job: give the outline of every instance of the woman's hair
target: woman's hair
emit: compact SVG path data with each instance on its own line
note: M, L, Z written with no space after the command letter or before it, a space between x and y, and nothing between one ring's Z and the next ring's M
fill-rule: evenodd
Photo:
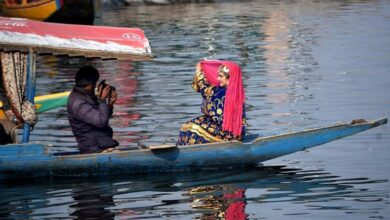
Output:
M230 76L230 74L229 76L230 71L228 67L224 65L222 65L218 68L218 72L222 72L225 76L228 80Z

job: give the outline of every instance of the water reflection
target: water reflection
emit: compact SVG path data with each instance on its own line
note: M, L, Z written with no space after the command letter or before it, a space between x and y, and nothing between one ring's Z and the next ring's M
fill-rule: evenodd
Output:
M138 77L142 75L142 73L136 72L132 63L131 62L115 61L110 62L102 62L102 71L100 79L107 79L107 82L116 87L118 94L118 99L115 105L114 115L110 123L115 127L114 139L118 140L122 147L128 147L130 146L137 147L140 140L151 138L149 136L140 134L141 129L133 128L133 123L142 117L141 113L135 107L137 100L137 92L139 85Z
M266 60L266 64L267 68L265 73L270 75L270 81L264 84L265 86L273 89L277 89L279 88L284 89L293 86L288 71L287 73L286 64L287 60L290 56L290 51L291 35L289 34L292 22L287 15L286 10L282 9L275 9L274 11L270 12L267 19L265 19L262 30L263 30L265 35L264 44L263 48L265 49L264 56ZM273 94L268 94L267 97L268 100L273 103L281 103L285 102L290 101L289 94L277 93L276 92L275 97L269 96Z
M246 219L247 215L245 212L246 201L245 200L245 189L237 189L233 186L227 185L219 185L217 186L203 186L191 188L188 193L192 200L191 204L191 208L198 210L203 214L198 219L223 219L232 220L236 219L239 220ZM231 193L225 193L222 195L218 195L222 191L231 191Z
M114 219L115 214L110 211L109 208L114 206L113 198L114 192L111 187L105 184L101 187L99 183L91 185L90 183L81 183L74 186L72 190L72 197L75 203L68 206L74 210L70 214L71 217L74 217L74 219Z
M170 218L189 217L199 219L243 219L255 216L263 216L270 219L276 213L284 216L297 215L299 220L299 215L314 216L324 210L331 210L335 213L350 212L352 217L362 212L381 217L386 211L387 192L370 189L376 185L386 183L388 180L361 178L344 179L321 170L304 170L278 166L268 166L247 170L231 170L223 172L209 172L185 173L161 175L143 175L110 179L82 179L66 180L54 179L47 183L38 181L31 184L21 183L2 183L0 190L0 216L6 218L11 216L17 218L62 218L69 216L79 219L83 219L93 216L98 216L105 219L120 218L149 218L166 217Z

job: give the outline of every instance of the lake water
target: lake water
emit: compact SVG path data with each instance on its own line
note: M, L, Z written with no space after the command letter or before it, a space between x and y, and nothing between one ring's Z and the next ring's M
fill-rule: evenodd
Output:
M125 7L105 8L97 21L98 25L137 27L144 29L150 41L155 58L151 62L87 61L81 58L39 57L38 62L38 95L72 89L74 72L82 65L89 62L98 67L103 78L117 87L119 98L111 124L121 145L134 147L175 142L182 123L199 115L201 99L190 87L196 63L203 59L230 59L242 66L247 100L248 132L269 135L318 127L357 118L374 119L390 116L390 1L311 1L307 0L287 1L253 1L247 0L153 6L142 5ZM246 170L233 170L157 175L140 175L95 179L69 179L41 180L19 183L0 183L0 219L83 219L93 216L103 219L214 219L218 218L237 219L244 217L254 219L390 219L390 126L385 125L374 129L306 151L293 154L265 162L263 167ZM31 136L33 142L48 143L56 147L71 147L76 145L67 121L65 107L39 115L40 119Z

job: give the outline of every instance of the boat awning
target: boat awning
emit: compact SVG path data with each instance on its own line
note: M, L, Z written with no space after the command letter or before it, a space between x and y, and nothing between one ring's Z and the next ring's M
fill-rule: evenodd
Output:
M72 25L66 24L40 22L21 18L14 18L0 17L0 50L5 51L27 51L31 48L38 53L45 54L92 57L114 59L149 60L152 56L150 45L148 40L145 35L143 30L136 28L113 27L103 26Z

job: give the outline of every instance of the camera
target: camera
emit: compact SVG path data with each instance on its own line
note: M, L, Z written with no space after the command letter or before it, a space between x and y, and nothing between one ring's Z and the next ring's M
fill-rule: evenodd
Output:
M110 101L112 94L112 92L116 90L117 89L113 86L108 85L105 81L107 80L102 80L97 87L97 88L100 93L98 95L100 98L102 95L102 93L104 89L108 86L109 88L108 97L108 101Z

